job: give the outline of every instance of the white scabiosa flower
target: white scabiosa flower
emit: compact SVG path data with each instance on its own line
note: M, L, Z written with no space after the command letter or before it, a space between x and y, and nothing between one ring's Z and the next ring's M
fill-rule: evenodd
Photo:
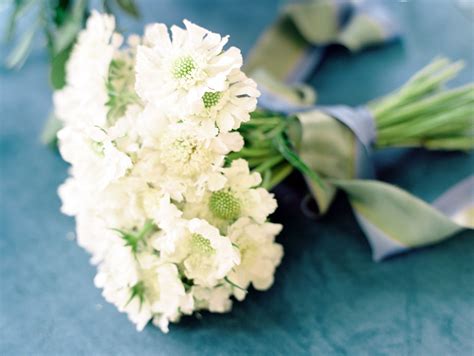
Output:
M181 263L188 254L188 248L183 242L189 234L187 227L187 221L181 218L182 213L175 204L171 203L169 196L165 195L160 200L158 196L150 197L146 203L146 208L149 212L152 218L160 230L156 235L152 243L153 247L158 251L164 260L176 263Z
M281 230L282 226L278 224L268 223L258 224L248 218L241 218L229 228L229 236L234 244L238 247L241 254L241 263L233 269L229 276L234 283L242 288L246 289L250 283L258 290L266 290L273 284L275 269L280 263L283 253L283 249L281 245L274 242L275 237ZM244 299L246 294L240 288L234 288L234 294L238 300Z
M145 203L145 208L148 214L154 221L160 229L167 231L177 227L181 222L182 212L178 209L176 205L172 203L169 195L164 195L154 192L153 194L149 194L146 198Z
M58 134L58 142L60 151L63 158L73 165L71 169L73 175L82 181L82 183L99 190L104 189L107 185L125 175L128 169L132 168L132 161L128 155L118 150L113 141L104 130L94 126L90 126L83 130L79 130L67 125Z
M168 332L169 321L178 321L180 316L180 309L191 311L193 300L189 298L180 279L176 265L162 262L155 254L137 249L134 245L126 245L124 241L116 239L115 243L111 245L108 252L103 261L99 266L99 271L95 279L96 286L103 289L103 294L106 300L116 305L120 311L126 312L131 320L135 323L138 330L142 330L147 323L153 318L155 324L159 325L163 332Z
M277 205L273 195L265 189L257 186L261 183L260 173L250 173L248 164L244 159L239 159L232 162L231 166L221 170L225 179L214 185L204 194L201 202L192 202L184 206L184 211L185 217L196 216L206 219L225 233L228 226L241 217L249 217L260 223L264 223L269 214L273 213Z
M168 332L168 327L169 321L178 321L180 316L180 309L182 305L189 309L187 296L183 285L180 279L177 266L170 263L163 263L153 254L138 254L137 257L140 268L140 278L143 285L143 295L150 305L154 324L159 326L164 333Z
M139 226L144 225L149 218L144 207L144 201L149 193L149 188L145 181L126 176L111 184L101 192L95 195L93 206L89 205L88 210L101 217L105 220L109 227L114 227L123 226L125 221L127 226ZM123 208L126 205L127 209Z
M163 24L154 24L147 27L144 38L144 45L138 46L136 72L137 70L136 89L138 94L144 101L161 107L173 116L185 116L199 111L203 106L203 95L208 92L221 92L226 89L228 76L232 70L240 68L242 64L242 57L239 50L234 47L224 50L227 39L185 20L185 30L176 26L171 27L171 39L167 27Z
M101 216L95 214L91 211L87 211L87 212L76 215L76 236L78 245L85 249L85 250L91 254L91 264L98 264L102 261L108 253L110 248L114 245L117 239L116 233L115 233Z
M61 212L67 215L72 216L78 215L82 211L86 210L90 206L88 196L86 195L87 191L84 186L80 184L77 179L72 177L68 177L64 183L58 188L58 194L62 200Z
M105 105L108 100L106 85L109 71L109 66L118 48L122 43L123 38L114 32L115 28L115 21L113 17L93 11L87 22L85 30L81 31L66 67L66 86L61 90L55 92L54 97L55 113L57 117L67 124L78 126L89 124L103 126L106 122L108 108Z
M198 175L202 172L208 172L214 167L219 167L222 163L225 155L229 151L220 151L218 145L220 140L217 137L217 130L210 127L205 127L189 122L182 122L184 123L171 124L161 137L160 143L161 161L166 167L168 175L175 176L194 177Z
M212 311L210 312L223 313L228 312L232 307L232 299L231 301L232 292L231 288L229 288L228 284L223 284L213 288L209 288L200 286L196 286L192 287L192 294L194 298L195 302L195 306L196 310L202 309Z
M214 121L219 129L223 132L238 129L241 123L250 120L250 112L255 110L257 103L257 98L260 94L254 81L250 79L239 69L234 69L229 75L227 80L225 89L221 91L209 91L204 93L200 109L196 111L194 118L200 121Z
M240 217L250 217L259 223L263 223L267 219L268 215L275 211L277 204L272 194L265 189L257 186L261 183L261 177L259 173L250 173L247 161L239 159L232 162L231 166L223 170L224 174L227 179L226 185L217 191L213 192L214 200L212 196L210 206L217 205L214 207L215 213L219 211L218 206L219 195L226 193L233 195L241 204L241 210Z
M127 246L117 238L115 244L111 246L103 262L99 265L97 274L94 280L96 287L104 289L102 294L107 301L116 305L119 311L127 313L129 318L136 326L137 330L142 330L152 317L151 305L145 295L145 287L144 283L140 278L137 261L132 251L131 247Z
M188 278L193 279L197 285L210 286L216 285L218 280L224 278L229 272L234 267L240 263L240 258L238 250L234 247L229 239L220 235L217 229L204 220L197 219L193 219L189 221L188 227L190 234L188 243L190 247L191 253L184 261L185 272Z
M191 121L170 124L156 138L156 158L160 163L154 167L161 167L162 172L160 180L155 183L161 189L177 198L187 194L191 197L202 195L206 183L213 185L218 178L218 171L223 166L225 157L229 152L241 150L243 144L243 140L239 133L218 133L217 129L211 124L201 124Z
M213 287L230 272L231 269L240 263L240 256L238 251L227 237L220 235L219 230L211 225L206 220L196 219L187 220L181 219L181 221L175 220L174 226L167 230L159 232L156 239L153 243L153 247L159 252L163 259L181 266L183 273L187 279L192 280L194 285L199 285L207 287Z

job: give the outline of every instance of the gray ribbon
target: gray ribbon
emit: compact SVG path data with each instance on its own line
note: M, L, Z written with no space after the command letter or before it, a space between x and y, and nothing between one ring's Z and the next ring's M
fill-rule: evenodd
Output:
M372 154L372 146L376 139L376 126L374 118L370 111L362 106L354 108L342 105L335 106L318 106L314 108L323 112L336 119L350 129L353 133L357 140L356 163L356 177L362 179L375 179L375 169L373 165Z

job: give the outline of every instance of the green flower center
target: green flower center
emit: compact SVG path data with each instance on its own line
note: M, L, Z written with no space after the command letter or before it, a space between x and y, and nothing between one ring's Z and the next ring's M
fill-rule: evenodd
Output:
M196 252L201 253L208 254L213 252L214 250L211 245L209 240L199 234L195 233L193 234L192 235L192 244L193 248Z
M209 202L209 208L213 215L219 218L226 220L235 220L240 217L241 209L241 205L239 201L231 192L227 191L218 191L212 193Z
M172 71L173 76L178 79L190 79L192 76L193 72L197 69L197 65L193 58L189 56L184 56L186 57L181 57L177 59L174 63Z
M219 101L222 95L221 92L205 92L205 93L202 98L204 105L205 108L207 109L212 107L216 105Z

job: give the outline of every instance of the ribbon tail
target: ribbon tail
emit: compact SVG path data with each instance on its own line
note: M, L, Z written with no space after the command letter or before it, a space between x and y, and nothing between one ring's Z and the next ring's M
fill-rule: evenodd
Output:
M390 13L377 1L365 1L356 5L353 14L345 26L340 33L336 42L346 47L354 53L366 47L392 41L400 37L401 33L400 28L390 15Z
M463 226L471 228L474 228L474 175L471 175L455 185L433 202L433 206L454 221Z
M263 93L258 106L272 110L285 112L300 105L306 106L313 104L316 100L316 93L312 87L302 84L311 78L320 63L324 58L327 46L334 44L340 44L353 51L360 50L371 45L383 43L399 36L398 27L385 9L377 4L357 4L350 0L308 0L293 2L286 6L277 20L266 29L259 39L247 58L244 71L258 83L259 90Z
M368 239L373 251L373 259L378 261L398 253L440 242L467 228L457 223L429 204L401 189L386 183L370 180L333 180L332 183L347 194L348 198L361 227Z
M372 257L374 261L378 262L390 256L410 250L410 248L402 244L388 235L382 230L363 215L353 206L353 210L355 217L369 242L372 252Z

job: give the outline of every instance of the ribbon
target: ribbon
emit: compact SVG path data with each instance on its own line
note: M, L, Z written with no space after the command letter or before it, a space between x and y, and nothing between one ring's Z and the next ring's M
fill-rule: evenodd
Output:
M315 171L333 171L339 169L333 166L334 162L352 165L352 170L339 170L339 176L325 174L327 182L346 193L355 215L372 248L374 259L378 261L389 256L415 248L433 244L448 238L467 227L474 227L473 215L474 209L474 176L466 178L447 191L431 205L395 186L376 180L372 157L372 144L375 138L373 120L368 110L338 106L318 108L297 114L302 124L302 148L307 149L324 135L324 140L336 142L341 145L334 160L325 161L302 151L302 159ZM333 197L311 184L313 195L317 201L325 201L323 208L327 208ZM321 115L332 121L332 125L344 126L344 128L320 130ZM350 132L351 139L340 134L342 129ZM338 140L334 136L343 137Z
M474 176L467 177L444 193L430 205L396 186L376 180L372 157L372 144L375 138L374 121L369 111L363 108L351 108L343 106L323 107L314 106L312 110L297 111L292 113L298 116L301 124L300 156L309 167L322 175L328 184L325 190L307 179L308 184L321 212L325 212L330 205L337 189L345 191L355 215L371 246L374 260L378 261L395 254L442 241L465 229L474 227Z
M325 178L328 186L324 189L307 179L309 187L321 213L327 212L338 188L346 193L355 215L371 246L374 260L380 260L389 256L415 248L439 242L466 228L474 228L474 176L468 177L447 191L431 205L395 186L376 180L372 157L372 149L376 136L375 122L369 110L363 107L353 108L345 106L314 106L316 95L302 82L310 77L323 57L326 46L332 43L342 44L354 52L367 46L392 40L399 35L397 27L382 7L373 2L360 2L320 0L314 0L289 5L271 28L265 32L253 52L247 70L257 81L262 94L259 105L264 108L297 116L302 126L302 135L299 147L300 156L307 165Z
M335 44L344 46L354 53L372 45L382 44L398 38L400 34L399 28L386 12L378 3L370 1L332 0L310 0L306 1L295 1L284 8L277 20L262 35L246 60L244 70L250 76L257 81L263 93L259 100L261 106L275 108L280 100L297 107L304 106L308 107L316 102L316 94L314 89L304 83L314 72L323 58L327 47Z

